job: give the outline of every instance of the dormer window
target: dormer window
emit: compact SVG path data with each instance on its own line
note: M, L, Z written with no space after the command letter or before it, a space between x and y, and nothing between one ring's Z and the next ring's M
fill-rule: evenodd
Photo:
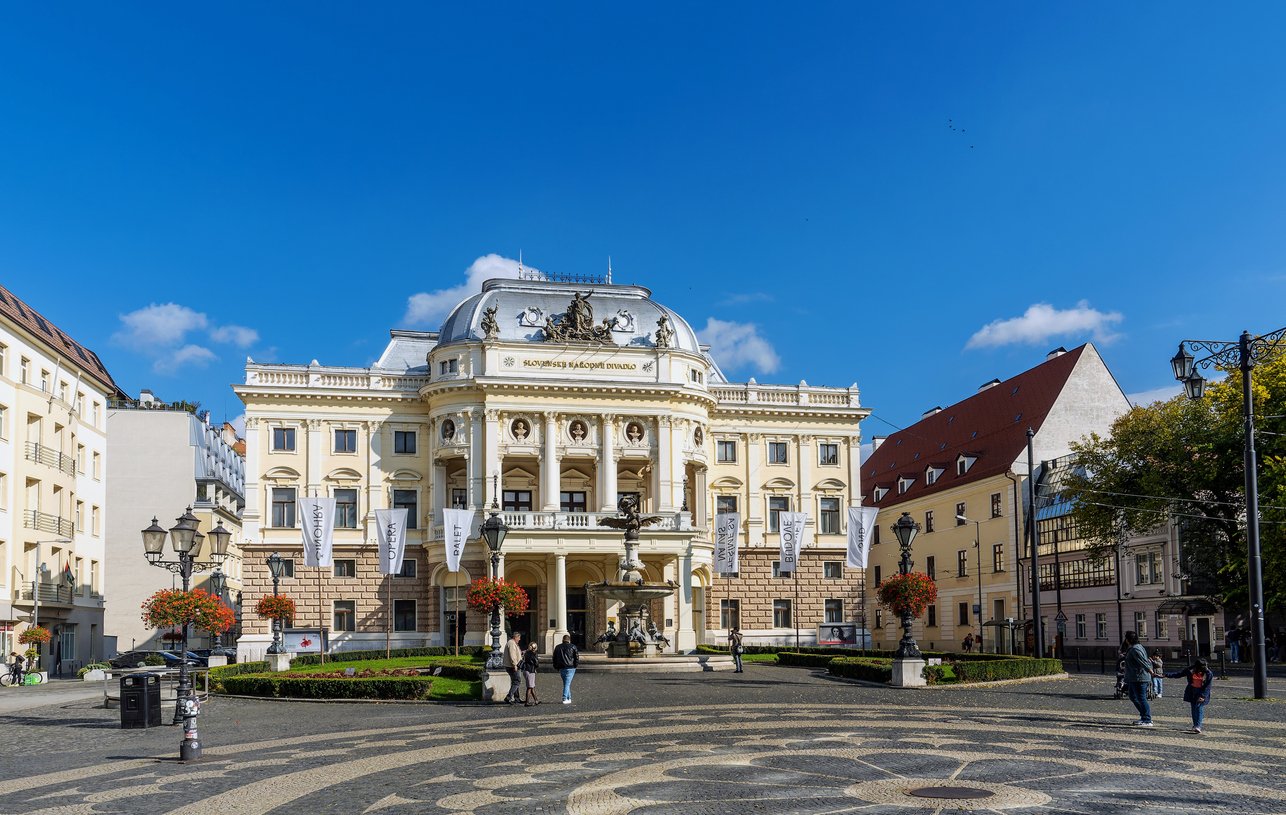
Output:
M957 458L956 465L957 476L961 476L967 473L976 460L976 457L962 454Z
M458 359L452 358L453 359L443 360L440 363L440 375L448 375L458 373Z
M943 473L943 469L931 466L925 469L925 481L926 485L933 485Z
M898 489L898 494L905 494L915 482L913 478L904 476L900 478L897 483Z
M872 497L874 502L878 502L890 491L886 488L876 486L872 492Z

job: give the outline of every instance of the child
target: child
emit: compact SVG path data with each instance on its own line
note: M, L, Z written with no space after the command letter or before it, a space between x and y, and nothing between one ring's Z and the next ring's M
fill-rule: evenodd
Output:
M1194 664L1180 671L1164 673L1167 678L1187 678L1187 684L1184 693L1184 701L1190 702L1193 727L1189 732L1201 735L1205 706L1210 702L1213 678L1206 659L1198 658Z
M1156 698L1163 698L1163 682L1164 666L1160 650L1154 650L1152 658L1152 662L1154 675L1153 684L1153 693Z

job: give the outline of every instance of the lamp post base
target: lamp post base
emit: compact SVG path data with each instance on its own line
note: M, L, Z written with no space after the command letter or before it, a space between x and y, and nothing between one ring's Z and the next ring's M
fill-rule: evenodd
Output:
M927 682L922 675L927 662L921 657L913 657L911 658L894 658L892 666L892 672L891 685L895 687L917 687L926 686Z
M185 762L194 762L200 760L202 756L202 747L198 739L194 735L190 738L186 738L181 742L180 749L180 761Z

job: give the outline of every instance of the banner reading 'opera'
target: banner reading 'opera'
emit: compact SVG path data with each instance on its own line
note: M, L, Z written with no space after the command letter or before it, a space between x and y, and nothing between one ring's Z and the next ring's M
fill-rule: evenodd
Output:
M406 541L406 527L408 511L404 507L395 509L379 509L375 512L379 547L379 564L381 573L387 575L397 574L401 571Z

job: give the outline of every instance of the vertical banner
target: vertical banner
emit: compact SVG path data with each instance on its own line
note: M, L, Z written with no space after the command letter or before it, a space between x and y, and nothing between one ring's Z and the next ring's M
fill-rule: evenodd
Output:
M870 541L878 510L877 508L849 507L848 512L848 528L847 567L867 569Z
M407 508L375 510L379 549L379 565L381 573L387 575L397 574L401 570L405 548L407 515Z
M717 574L724 575L739 572L738 547L738 540L740 528L740 514L736 512L716 514L715 525L715 570Z
M313 497L296 499L300 517L304 550L304 565L310 567L332 567L332 544L336 503L335 498L324 498Z
M779 516L780 562L779 571L795 573L802 542L807 513L781 512Z
M476 510L468 509L444 509L444 541L446 552L446 561L450 572L458 572L463 551L470 533Z

